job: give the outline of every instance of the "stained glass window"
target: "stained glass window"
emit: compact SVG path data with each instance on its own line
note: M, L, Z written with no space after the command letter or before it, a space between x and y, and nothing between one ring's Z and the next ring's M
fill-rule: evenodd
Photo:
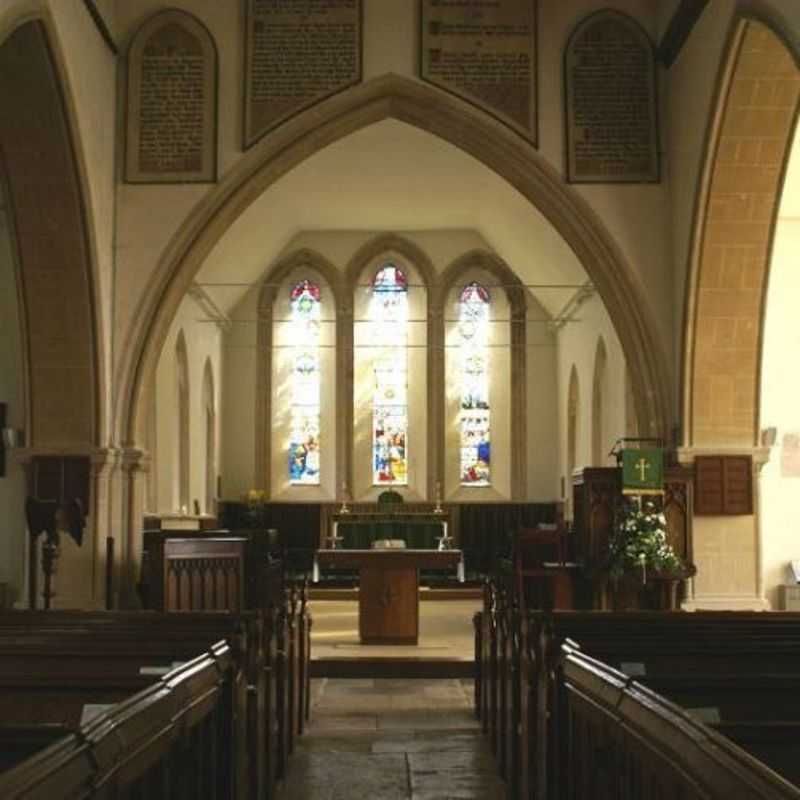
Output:
M490 486L490 412L489 397L488 350L490 297L488 291L478 283L472 282L463 289L460 298L458 335L460 353L461 383L460 437L461 445L461 486Z
M291 485L318 485L320 481L319 429L320 425L320 362L319 351L321 300L319 286L307 280L302 280L290 290L290 340L294 348L291 384L291 408L290 415L291 429L289 451L289 476Z
M406 274L393 264L387 263L377 273L373 281L369 309L370 331L370 344L373 349L373 483L377 485L407 485L407 442L408 420L407 389L408 289Z

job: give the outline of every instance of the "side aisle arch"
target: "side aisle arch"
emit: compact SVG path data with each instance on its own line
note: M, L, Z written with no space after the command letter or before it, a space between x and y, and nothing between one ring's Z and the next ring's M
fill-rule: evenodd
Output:
M719 111L711 133L695 231L690 280L687 284L686 322L684 348L684 444L695 447L733 446L752 447L758 443L761 336L774 228L783 185L784 174L797 117L800 94L800 71L797 58L771 28L756 19L739 19L730 42L728 62L719 97Z

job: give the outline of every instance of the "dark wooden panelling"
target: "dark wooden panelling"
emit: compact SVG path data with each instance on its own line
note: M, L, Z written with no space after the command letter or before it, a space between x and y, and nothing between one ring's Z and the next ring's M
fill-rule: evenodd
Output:
M752 460L750 456L721 456L698 456L695 461L695 512L699 515L745 515L753 513L752 494Z

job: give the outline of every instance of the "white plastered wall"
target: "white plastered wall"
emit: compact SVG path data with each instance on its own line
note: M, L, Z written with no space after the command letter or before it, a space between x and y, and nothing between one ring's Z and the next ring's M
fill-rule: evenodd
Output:
M214 378L215 408L220 409L220 377L222 368L221 345L222 335L217 324L208 320L206 313L188 296L182 303L171 327L159 360L156 375L156 445L152 463L157 475L157 508L147 510L162 513L179 511L179 495L177 457L178 418L176 344L181 330L185 336L189 378L189 500L199 500L201 513L205 511L206 451L206 419L203 401L203 380L206 361L210 359ZM219 453L220 427L218 414L217 425L217 453Z
M797 313L800 302L800 276L797 269L800 251L800 138L796 135L776 229L770 272L763 337L760 416L762 429L776 427L777 438L760 476L760 493L762 553L761 567L764 591L772 608L779 608L779 586L791 581L787 562L800 558L800 538L797 520L797 497L800 485L800 372L797 368L796 354L800 352L800 318Z
M601 452L608 453L616 439L626 435L626 365L623 352L611 320L599 297L595 294L580 306L572 316L574 320L566 322L557 332L558 386L558 398L560 473L563 477L567 497L571 497L571 477L565 474L567 462L567 414L569 383L572 367L575 366L580 389L575 460L576 470L592 464L592 394L598 338L602 335L607 355L604 384L605 392L602 402L603 416L602 428L605 440L601 442ZM613 466L615 460L606 458L601 466Z

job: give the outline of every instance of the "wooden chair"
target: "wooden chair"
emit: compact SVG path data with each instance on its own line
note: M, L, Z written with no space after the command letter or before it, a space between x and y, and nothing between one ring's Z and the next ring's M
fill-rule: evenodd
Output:
M548 610L573 608L573 594L572 579L566 564L566 537L562 526L554 526L520 529L513 539L513 569L518 602L521 609L535 608Z

